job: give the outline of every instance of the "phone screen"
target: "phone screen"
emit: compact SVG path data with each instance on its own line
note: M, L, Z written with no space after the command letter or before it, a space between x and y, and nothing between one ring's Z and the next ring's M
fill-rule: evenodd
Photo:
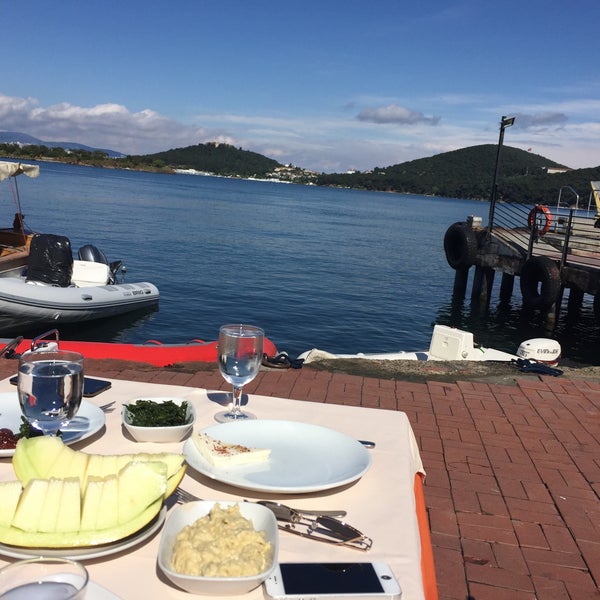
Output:
M334 594L370 594L385 593L372 564L367 563L281 563L280 566L285 595L294 595L313 594L317 595Z
M111 382L109 381L93 378L88 377L84 377L84 381L83 394L84 397L91 397L95 396L111 387ZM12 385L17 385L18 377L14 376L9 380Z

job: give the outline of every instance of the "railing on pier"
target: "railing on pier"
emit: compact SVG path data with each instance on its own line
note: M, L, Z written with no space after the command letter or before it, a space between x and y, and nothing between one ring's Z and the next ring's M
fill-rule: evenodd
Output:
M600 265L600 228L596 227L595 211L576 209L562 209L558 207L544 207L536 212L534 207L522 204L498 203L495 208L493 219L492 234L519 251L527 259L532 256L543 255L556 259L561 267L570 264L590 263Z

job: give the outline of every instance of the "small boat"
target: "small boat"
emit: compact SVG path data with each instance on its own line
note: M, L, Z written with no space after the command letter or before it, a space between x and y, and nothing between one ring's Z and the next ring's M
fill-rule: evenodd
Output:
M409 360L432 361L485 361L510 362L524 359L550 365L557 365L561 352L560 344L555 340L544 338L538 338L527 340L521 343L515 355L499 350L475 345L472 333L443 325L435 324L429 350L411 352L405 351L381 353L334 354L315 349L310 350L299 355L298 359L303 359L305 363L328 359L357 358L373 360Z
M63 350L77 351L86 358L93 359L113 359L147 363L161 367L183 362L217 362L217 341L205 341L196 339L183 343L162 343L156 340L150 340L143 343L130 343L58 340L58 330L54 329L32 339L25 339L21 336L13 339L5 338L0 338L0 357L13 358L27 351L44 347L48 349L54 349L58 347ZM264 339L264 353L270 356L277 355L276 346L268 339Z
M67 237L57 235L34 233L24 225L15 178L20 175L36 178L39 174L39 166L5 161L0 161L0 182L9 179L13 185L13 195L18 205L11 228L0 229L0 330L5 331L30 329L39 325L76 323L106 318L155 306L159 299L159 292L156 286L148 282L124 283L125 269L120 261L109 262L103 252L89 243L78 250L77 260L73 258L70 241Z

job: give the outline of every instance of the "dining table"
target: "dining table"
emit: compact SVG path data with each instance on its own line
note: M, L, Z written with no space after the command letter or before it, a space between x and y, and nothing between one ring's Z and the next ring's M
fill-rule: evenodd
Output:
M437 596L430 538L423 495L423 480L425 472L411 424L405 412L328 403L319 403L251 394L243 398L250 410L261 420L318 426L357 440L370 440L376 445L368 451L369 464L367 469L340 485L319 481L292 491L277 488L249 489L226 477L208 476L189 465L179 487L202 499L215 501L272 500L300 509L321 510L343 509L347 513L343 520L373 540L369 551L308 539L280 529L278 561L283 562L359 562L382 561L389 564L402 590L402 600L435 600ZM196 417L191 435L216 425L214 414L226 404L230 395L223 391L125 380L110 379L111 387L97 396L83 400L95 410L101 406L103 418L85 438L70 444L73 449L96 454L113 454L147 452L183 452L185 440L174 443L136 442L122 425L122 406L138 399L167 398L184 399L194 406ZM157 526L132 544L116 545L109 551L81 559L89 573L91 583L85 600L135 600L141 598L182 599L191 596L170 582L160 569L157 558L162 526ZM16 389L7 379L0 381L0 428L3 408L19 404ZM0 481L16 480L10 455L0 458ZM293 462L295 469L301 470L309 483L315 464L314 457L303 462L301 453ZM0 567L19 559L7 547L0 544ZM167 520L177 504L172 497L165 501L163 512ZM263 598L262 586L246 594L249 600Z

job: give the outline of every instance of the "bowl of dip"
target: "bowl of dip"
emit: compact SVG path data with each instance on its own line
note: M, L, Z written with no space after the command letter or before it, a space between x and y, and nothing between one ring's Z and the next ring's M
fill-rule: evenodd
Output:
M192 403L183 398L153 397L146 397L133 399L122 406L122 423L124 428L136 442L156 442L160 443L179 442L186 438L193 429L195 418L195 412Z
M175 506L164 527L159 544L158 563L161 570L172 583L190 593L209 595L238 595L247 593L262 584L273 572L277 563L279 539L277 521L272 511L264 506L250 502L216 501L197 501Z

